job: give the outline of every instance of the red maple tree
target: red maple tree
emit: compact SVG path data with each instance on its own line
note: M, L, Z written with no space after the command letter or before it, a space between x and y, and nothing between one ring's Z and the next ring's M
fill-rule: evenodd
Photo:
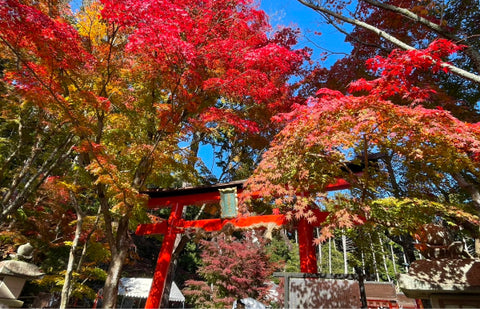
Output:
M275 268L266 252L264 240L258 237L252 232L248 232L240 239L222 234L210 240L201 240L201 252L202 263L197 272L202 280L190 280L186 281L187 288L183 290L190 301L198 306L207 308L214 307L231 306L234 300L250 297L259 300L265 299L269 290L269 279Z
M309 208L313 205L328 206L331 211L330 223L325 226L320 240L330 237L333 228L348 228L367 219L386 223L380 218L375 218L375 207L388 207L377 199L392 197L402 200L410 199L410 203L428 204L446 217L453 217L476 224L480 210L480 200L473 190L470 199L463 203L456 203L448 199L448 194L468 177L477 177L480 151L480 125L463 122L441 108L429 109L422 106L434 90L427 88L420 88L410 82L409 76L423 70L437 72L445 67L444 57L461 48L450 42L441 40L420 51L393 51L388 58L377 57L368 62L369 67L378 73L377 78L369 81L362 79L352 83L349 89L352 93L362 91L358 96L342 94L338 91L323 89L317 90L317 97L311 98L303 105L297 105L293 111L277 118L286 124L285 128L279 133L264 156L254 175L248 182L249 190L261 193L265 199L284 209L289 217L304 217L316 220ZM327 185L334 182L336 178L343 178L350 182L352 198L348 199L331 197L324 193ZM394 104L390 99L400 97L411 103L407 106ZM363 173L354 172L347 163L349 161L363 167ZM376 162L369 161L369 154L376 154L381 159ZM388 223L401 227L402 221ZM449 193L442 195L442 190ZM298 192L305 192L299 197Z

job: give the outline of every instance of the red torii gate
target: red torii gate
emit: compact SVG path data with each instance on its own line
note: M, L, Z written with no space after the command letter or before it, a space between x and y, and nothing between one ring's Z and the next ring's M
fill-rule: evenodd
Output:
M245 228L257 225L271 223L280 226L286 223L285 215L268 215L244 217L238 217L230 219L215 219L193 220L188 221L181 218L185 206L202 204L208 202L220 202L220 189L231 188L236 188L238 194L243 191L243 180L229 183L210 186L184 188L180 189L148 192L149 196L148 208L154 209L171 207L169 219L157 223L141 224L137 227L136 235L144 235L165 234L158 258L151 288L144 308L159 308L165 285L165 282L172 256L176 235L188 228L201 228L207 232L218 231L228 224L241 228ZM329 213L313 210L318 220L312 224L301 218L297 224L301 273L317 273L317 267L316 252L313 243L313 229L321 224L327 217ZM346 189L350 186L345 180L339 179L336 183L327 186L326 191L332 191Z

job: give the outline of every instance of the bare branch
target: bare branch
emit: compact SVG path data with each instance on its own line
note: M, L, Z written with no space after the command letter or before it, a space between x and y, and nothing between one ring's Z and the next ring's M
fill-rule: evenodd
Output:
M353 25L361 27L370 31L381 37L402 49L407 50L417 50L414 47L409 45L392 35L374 26L364 22L357 19L351 18L335 12L328 9L319 5L314 3L310 0L297 0L302 4L316 11L324 13L335 18ZM480 84L480 76L467 71L447 63L441 63L440 65L448 69L452 73L456 75L476 83Z

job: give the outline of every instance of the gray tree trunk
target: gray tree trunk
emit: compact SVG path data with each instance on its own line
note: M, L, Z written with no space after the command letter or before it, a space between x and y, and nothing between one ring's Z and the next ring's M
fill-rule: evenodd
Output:
M77 220L75 234L69 254L69 257L66 271L64 284L62 288L61 295L60 308L62 309L67 308L69 301L73 282L72 281L72 275L74 267L75 261L75 253L77 249L82 230L83 221L84 217L83 213L77 209Z
M332 257L331 253L332 249L332 242L330 237L329 240L329 245L328 249L329 255L329 273L332 274Z
M372 257L373 267L374 265L374 270L376 277L376 281L380 281L378 269L376 255L373 245L373 240L371 236L372 235L368 235L370 236L370 246Z
M387 277L388 282L391 282L391 279L388 272L388 268L387 266L386 259L385 255L386 255L381 237L379 239L381 247L383 261L384 267Z
M118 292L118 287L120 279L122 269L127 255L128 247L126 246L120 246L115 254L112 253L112 259L107 272L107 278L103 290L103 308L116 308L116 304Z
M392 261L395 275L397 274L396 261L393 248L393 246L390 242L390 246Z

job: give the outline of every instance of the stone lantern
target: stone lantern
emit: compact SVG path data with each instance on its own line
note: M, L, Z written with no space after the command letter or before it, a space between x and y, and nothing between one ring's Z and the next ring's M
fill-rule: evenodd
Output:
M422 254L426 259L414 261L410 266L408 273L400 275L398 281L399 286L406 296L412 298L428 300L433 308L478 308L480 301L480 260L472 258L465 250L462 243L454 240L449 231L446 227L434 224L427 224L419 231L418 236L419 243L414 245Z
M33 248L29 243L26 244L22 245L17 249L17 253L11 255L12 259L8 260L0 261L0 308L3 305L9 308L18 308L23 305L23 301L17 300L23 288L26 281L39 278L44 275L38 267L23 260L28 260L32 258Z

